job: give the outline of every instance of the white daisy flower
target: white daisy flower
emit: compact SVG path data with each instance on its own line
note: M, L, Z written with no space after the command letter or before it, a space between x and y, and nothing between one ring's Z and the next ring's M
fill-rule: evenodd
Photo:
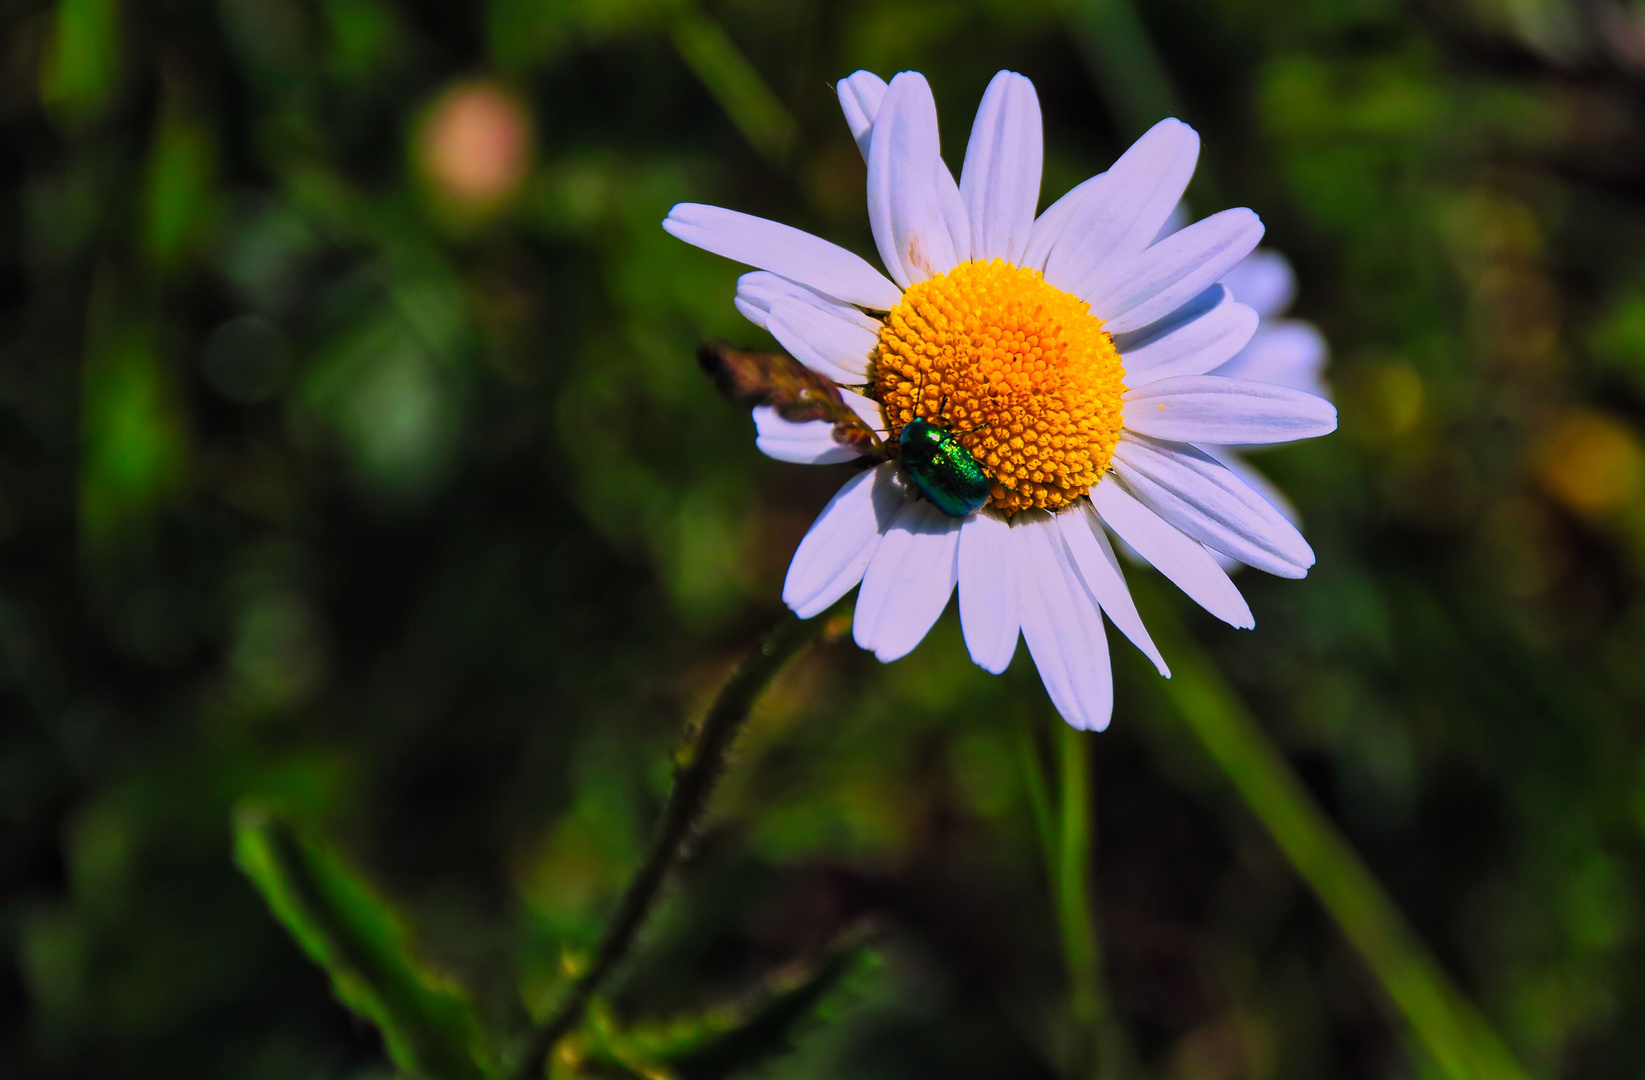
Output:
M846 400L902 454L850 479L824 509L794 554L782 598L801 618L816 616L858 585L854 640L888 663L920 643L958 586L963 637L975 663L994 674L1007 668L1022 634L1056 708L1077 729L1103 729L1112 713L1112 684L1103 614L1168 676L1130 596L1106 530L1111 530L1214 615L1240 628L1254 624L1249 608L1215 557L1217 552L1280 576L1302 578L1315 556L1293 524L1200 446L1292 441L1333 431L1336 410L1312 393L1211 373L1250 343L1259 317L1218 281L1251 253L1264 229L1250 209L1228 210L1154 242L1189 182L1200 149L1197 133L1174 119L1156 125L1107 171L1074 189L1037 217L1043 131L1035 89L1023 76L1001 71L983 95L958 184L940 157L935 101L923 76L905 71L889 83L860 71L838 85L841 106L868 164L868 215L886 274L835 244L773 222L698 203L674 206L663 227L688 243L759 269L740 280L735 304L802 363L843 386ZM780 460L818 464L851 458L827 421L793 423L758 407L758 446Z
M1282 318L1296 296L1295 274L1288 260L1279 252L1259 248L1221 279L1235 298L1257 311L1261 321L1249 344L1212 374L1276 384L1328 399L1331 393L1322 376L1328 360L1328 346L1318 328L1304 320ZM1286 496L1244 458L1238 448L1223 446L1202 447L1276 506L1294 524L1301 525L1298 512ZM1219 562L1231 569L1239 565L1237 561L1219 554Z
M1329 399L1331 395L1323 377L1330 351L1318 328L1304 320L1282 318L1296 297L1295 273L1283 253L1259 247L1220 279L1234 297L1256 311L1261 321L1249 344L1212 374L1278 384ZM1267 499L1295 525L1301 527L1300 515L1285 494L1244 458L1245 447L1204 445L1200 446ZM1179 202L1156 240L1176 232L1189 222L1187 206ZM1215 553L1219 564L1232 573L1243 564L1226 555ZM1123 543L1117 546L1123 556L1139 562L1140 558Z

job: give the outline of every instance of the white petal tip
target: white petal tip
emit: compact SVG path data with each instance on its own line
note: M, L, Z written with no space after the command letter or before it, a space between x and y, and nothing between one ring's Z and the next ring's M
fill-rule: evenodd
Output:
M1144 139L1151 138L1155 140L1167 138L1176 143L1176 152L1191 154L1197 159L1201 141L1198 132L1190 125L1176 118L1167 118L1160 121L1144 135Z
M800 619L807 620L821 613L821 610L814 605L804 605L798 604L788 596L783 596L783 602Z
M1263 568L1272 575L1291 580L1300 580L1306 578L1309 570L1316 562L1310 551L1306 562L1286 564Z
M889 646L874 648L857 638L857 644L874 655L875 659L882 664L890 664L907 656L914 650L923 638L923 636L911 644L896 643Z

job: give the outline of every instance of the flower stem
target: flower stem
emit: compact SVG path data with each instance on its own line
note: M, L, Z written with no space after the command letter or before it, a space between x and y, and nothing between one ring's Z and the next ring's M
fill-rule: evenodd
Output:
M1525 1080L1526 1075L1489 1024L1452 983L1346 840L1314 801L1284 757L1153 588L1146 586L1133 590L1156 642L1171 661L1175 677L1162 685L1176 710L1349 940L1440 1074L1453 1080Z
M1122 1033L1113 1020L1104 987L1099 921L1091 890L1094 807L1090 740L1084 734L1057 720L1052 749L1057 759L1057 785L1053 802L1051 779L1038 743L1025 716L1019 727L1019 747L1028 794L1044 856L1063 945L1070 992L1070 1030L1064 1072L1069 1077L1115 1077L1129 1074L1130 1056Z
M676 771L673 786L650 850L624 893L588 967L576 978L557 1009L533 1032L513 1080L539 1080L556 1044L579 1025L591 1000L613 969L627 954L651 912L668 874L680 860L683 849L703 814L714 787L724 770L729 748L756 701L788 661L824 632L835 620L827 614L805 621L786 613L741 663L718 694Z
M1100 949L1094 926L1094 911L1090 894L1092 798L1088 744L1080 732L1066 724L1058 724L1058 752L1060 768L1060 831L1056 863L1056 902L1069 971L1072 1009L1077 1026L1091 1031L1100 1023L1106 1010L1100 975Z

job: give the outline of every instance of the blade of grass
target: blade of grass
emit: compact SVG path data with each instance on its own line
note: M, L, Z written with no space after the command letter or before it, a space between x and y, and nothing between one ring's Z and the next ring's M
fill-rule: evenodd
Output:
M668 32L676 50L757 152L771 164L785 165L797 142L798 128L795 120L719 23L691 4L680 4L672 19Z
M1057 0L1090 73L1125 135L1135 137L1163 118L1183 115L1168 74L1131 0Z
M1525 1080L1526 1075L1492 1028L1453 984L1411 929L1362 861L1307 791L1277 746L1272 742L1150 582L1138 580L1133 591L1156 643L1170 659L1174 678L1159 684L1175 709L1352 944L1416 1040L1445 1076L1457 1080Z

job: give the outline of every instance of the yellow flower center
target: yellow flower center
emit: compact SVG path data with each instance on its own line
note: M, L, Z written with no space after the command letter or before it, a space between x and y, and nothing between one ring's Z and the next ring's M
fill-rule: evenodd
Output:
M1086 302L1046 283L1039 272L997 260L963 262L949 272L910 286L886 319L872 357L871 393L882 403L892 439L916 416L954 433L995 481L989 506L1006 516L1031 507L1056 510L1085 495L1107 470L1121 431L1125 372L1113 342Z

